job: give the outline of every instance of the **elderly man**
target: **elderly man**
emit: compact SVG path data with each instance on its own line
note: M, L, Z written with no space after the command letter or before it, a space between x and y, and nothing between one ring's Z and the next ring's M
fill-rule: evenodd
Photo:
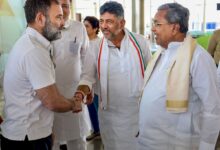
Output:
M100 104L99 119L101 136L104 144L105 150L137 150L137 141L135 135L137 134L138 124L138 104L142 88L143 88L143 81L145 66L151 56L146 39L142 36L131 32L125 29L124 11L122 5L111 0L100 7L100 28L104 36L101 41L99 49L92 50L87 53L84 66L81 80L79 84L78 90L75 95L78 97L82 98L89 94L92 89L92 85L99 79L101 92L100 93Z
M63 25L63 14L61 6L58 0L27 0L24 7L28 26L25 32L14 46L10 54L5 71L4 82L4 86L5 104L4 108L5 118L1 127L2 132L1 143L1 150L52 150L52 130L54 115L53 111L58 112L64 112L72 110L75 111L80 111L81 102L79 103L79 109L71 96L69 100L60 94L55 84L55 77L54 66L50 52L52 47L50 43L52 41L60 38L61 34L60 30Z
M220 97L217 85L216 67L214 61L208 53L192 39L190 35L187 35L188 28L189 10L177 3L168 3L159 7L153 21L152 31L154 32L156 41L161 47L150 62L145 73L144 87L140 104L139 121L139 134L138 138L139 150L214 150L216 141L220 127Z

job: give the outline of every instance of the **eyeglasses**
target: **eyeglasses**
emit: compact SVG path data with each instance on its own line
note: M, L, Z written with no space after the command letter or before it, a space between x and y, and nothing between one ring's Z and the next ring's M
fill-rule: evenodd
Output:
M152 23L152 27L159 27L166 24L171 24L167 22L161 23L163 22L159 22L153 21Z

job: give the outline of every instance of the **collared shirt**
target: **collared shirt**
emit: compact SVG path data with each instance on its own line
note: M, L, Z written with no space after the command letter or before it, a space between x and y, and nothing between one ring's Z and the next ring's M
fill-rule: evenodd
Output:
M220 124L220 98L219 91L217 88L216 68L213 60L209 54L199 46L196 47L191 64L190 69L189 101L188 111L184 113L171 113L166 110L166 94L167 70L173 59L181 42L173 42L169 44L168 49L164 50L154 69L150 78L144 89L140 104L139 123L139 150L151 149L152 150L172 150L176 149L187 150L214 150L216 140L219 132Z
M55 75L53 63L51 60L49 52L51 48L50 42L46 39L38 32L32 28L28 27L25 32L22 36L16 43L13 48L10 54L5 71L4 82L5 105L4 108L5 119L1 127L3 136L9 139L14 140L24 140L27 134L29 140L33 140L42 138L52 134L53 112L44 107L39 99L37 98L35 90L51 85L55 83Z

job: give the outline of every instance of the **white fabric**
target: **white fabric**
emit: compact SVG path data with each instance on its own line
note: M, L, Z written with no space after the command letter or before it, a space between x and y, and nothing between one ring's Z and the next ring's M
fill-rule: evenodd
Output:
M69 20L66 25L65 24L66 28L62 30L62 38L58 40L53 43L54 53L54 57L56 66L55 70L56 76L56 83L59 90L61 94L68 98L72 98L75 92L79 82L80 78L82 62L84 61L85 55L89 45L88 46L89 42L85 27L82 23L75 21ZM75 140L88 135L91 128L89 116L87 106L83 105L83 112L73 114L72 112L60 113L55 113L54 126L55 142L64 141Z
M220 63L219 63L217 71L218 83L218 84L220 90Z
M138 97L141 93L141 91L143 87L143 83L144 79L141 73L141 68L140 64L141 58L138 57L138 54L136 49L129 38L129 31L125 29L125 35L126 35L123 40L121 45L121 53L117 54L119 55L119 59L123 60L123 63L118 63L122 65L122 68L130 67L132 68L130 72L126 72L128 73L124 75L129 77L128 78L128 85L127 83L128 88L127 93L128 91L128 96L133 96ZM109 68L110 54L109 56L108 40L104 39L102 46L101 54L100 59L100 83L102 88L101 95L102 100L101 105L103 109L107 109L108 105L108 95L107 90L108 92L108 86L109 70L112 70ZM123 53L123 50L126 50L126 53Z
M35 96L35 90L51 85L55 83L55 76L54 67L49 54L50 46L50 42L46 40L43 36L33 29L28 27L25 32L22 36L16 43L10 53L5 72L4 81L4 87L5 105L4 110L5 118L3 123L1 126L3 136L9 139L14 140L24 140L26 135L28 135L28 139L31 140L39 139L45 137L46 137L52 133L53 113L42 105L41 101Z
M83 150L87 149L86 139L84 138L81 138L77 139L66 142L65 143L67 146L67 150ZM58 143L54 143L53 148L53 150L60 150L60 144Z
M108 40L109 56L109 67L108 90L108 95L109 101L108 110L99 110L99 117L100 129L102 140L105 150L137 150L137 142L135 136L138 130L138 100L141 95L132 95L129 90L131 77L129 76L130 72L137 69L132 66L126 64L127 60L132 57L133 53L132 53L126 49L125 40L128 36L127 33L122 41L120 50L116 47ZM98 53L99 49L94 49L94 52L88 52L86 56L85 63L80 84L88 83L90 86L96 82L97 74ZM151 56L148 45L147 40L140 35L134 34L143 52L145 62L148 62ZM101 85L101 92L103 87Z
M166 91L167 69L172 61L172 59L181 43L175 42L169 44L168 49L163 52L150 78L145 86L141 100L139 116L139 131L140 133L138 138L139 150L210 150L214 150L214 146L216 142L220 127L220 95L217 89L217 74L215 65L213 60L209 54L199 46L196 47L190 68L189 104L188 111L184 113L177 114L168 112L166 110Z
M89 51L95 52L94 51L94 49L99 49L101 39L98 37L94 39L89 41ZM97 83L93 85L94 93L96 93L96 95L99 95L100 94L100 90L99 83Z

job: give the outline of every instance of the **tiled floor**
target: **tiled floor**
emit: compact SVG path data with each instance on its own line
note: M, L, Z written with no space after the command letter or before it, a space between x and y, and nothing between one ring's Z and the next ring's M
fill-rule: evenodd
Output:
M86 150L104 150L103 147L103 143L102 145L101 139L95 139L89 142L88 143L88 148L87 146L88 149Z

